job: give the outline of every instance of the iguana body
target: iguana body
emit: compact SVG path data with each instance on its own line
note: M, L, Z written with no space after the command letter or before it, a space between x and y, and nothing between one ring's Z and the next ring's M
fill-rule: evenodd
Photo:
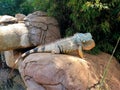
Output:
M10 73L10 77L17 63L19 65L18 63L20 63L18 62L24 60L25 57L33 53L54 53L58 54L63 53L67 53L72 52L77 50L80 57L83 58L83 54L82 50L88 50L92 49L95 45L95 43L93 39L92 40L92 35L89 33L84 33L86 34L80 33L75 33L77 34L73 34L75 35L64 39L58 40L60 41L53 42L53 43L41 46L39 46L24 53L16 60L14 66L13 64L13 68L11 72Z
M47 45L39 46L22 54L16 61L15 64L18 64L16 63L20 60L18 59L23 59L27 56L32 53L52 53L50 52L58 54L62 53L66 53L73 52L73 51L78 50L78 52L81 58L83 58L82 48L84 50L89 50L95 46L94 39L93 41L92 37L90 33L84 33L86 34L80 33L76 33L78 34L74 34L74 36L68 38L62 39L53 43Z
M75 35L64 39L58 40L60 41L53 42L53 43L41 46L39 46L24 53L19 57L21 58L18 58L15 62L16 65L19 60L19 59L23 59L22 60L27 56L30 54L35 53L57 53L55 54L65 53L74 52L72 51L78 50L79 55L82 59L83 57L82 49L84 50L88 50L92 49L95 45L93 38L92 40L92 35L89 33L84 33L86 34L80 33L75 33L77 34L73 34Z

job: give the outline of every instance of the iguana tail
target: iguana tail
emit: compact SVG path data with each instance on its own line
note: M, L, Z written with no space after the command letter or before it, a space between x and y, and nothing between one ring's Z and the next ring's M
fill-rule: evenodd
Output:
M35 53L39 52L38 49L38 47L35 48L30 50L29 50L21 55L22 60L23 59L27 56L33 53ZM19 59L19 58L18 57L18 59Z
M35 48L30 50L24 53L19 57L17 58L15 62L9 75L9 77L11 77L14 70L17 64L20 60L24 60L25 57L33 53L35 53L39 52L38 49L38 47Z

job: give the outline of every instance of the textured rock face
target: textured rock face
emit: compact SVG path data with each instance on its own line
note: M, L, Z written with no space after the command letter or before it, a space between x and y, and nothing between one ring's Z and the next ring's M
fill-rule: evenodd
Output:
M29 42L28 34L28 30L25 25L26 24L20 23L16 23L18 24L13 24L5 26L0 26L0 51L9 50L20 48L24 48L29 47L31 46Z
M15 23L17 22L17 18L16 18L12 16L6 15L2 15L4 16L0 16L0 25L6 25L10 24Z
M25 22L25 24L29 30L29 37L31 44L35 45L36 47L36 45L49 43L55 41L60 38L60 32L57 20L55 18L47 16L47 14L45 12L37 11L33 13L28 15L28 16L24 18Z
M2 23L6 23L6 21L8 25L6 26L2 25L1 27L0 25L0 51L5 51L5 58L8 66L11 67L12 67L14 62L21 54L21 53L19 50L18 52L14 49L26 48L34 46L36 46L53 42L61 38L60 33L60 32L59 28L58 23L53 17L48 17L46 13L45 12L37 11L33 13L26 16L22 14L16 14L15 17L9 16L4 16L4 18L3 19L1 15L0 18L1 21L0 24ZM16 19L18 22L17 24L15 21ZM11 22L14 22L14 24L9 23ZM6 50L10 50L11 51L6 51Z
M103 72L105 65L105 64L107 61L104 60L106 59L110 57L110 55L104 53L97 56L86 54L86 60L81 59L75 56L53 54L43 53L35 53L37 54L32 54L25 58L25 60L20 64L19 69L20 72L23 80L24 80L26 87L27 85L27 90L88 90L97 90L99 85L98 83ZM106 83L102 88L102 90L119 90L120 88L120 82L119 78L120 72L118 68L120 67L116 62L112 62L111 67L106 78ZM103 55L105 55L105 59L104 59ZM114 68L114 72L113 74L113 70Z
M22 53L14 50L10 50L8 51L4 51L4 55L7 66L12 68L14 65L15 61ZM15 69L18 69L18 66L16 66Z
M15 18L17 18L17 21L24 21L24 18L27 17L23 14L19 14L21 13L17 14L16 13Z
M93 83L97 83L98 78L97 77L97 76L93 74L93 73L89 71L90 66L89 65L85 60L79 59L81 58L66 55L48 54L42 54L44 53L38 54L37 53L29 56L23 61L19 68L19 70L23 79L25 83L28 88L28 90L86 90L89 85L90 87ZM89 79L89 83L88 85L88 81Z
M0 51L9 50L24 48L35 46L36 46L49 43L58 40L56 39L60 39L60 33L58 25L58 22L52 17L48 17L45 12L44 12L39 11L35 12L26 16L22 14L16 14L16 19L15 17L4 15L6 16L0 16L0 44Z

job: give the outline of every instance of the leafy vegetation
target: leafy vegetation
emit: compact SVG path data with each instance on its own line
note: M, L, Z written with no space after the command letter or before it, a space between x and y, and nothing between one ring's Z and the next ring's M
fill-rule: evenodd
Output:
M8 14L11 15L15 15L17 13L21 12L20 7L20 6L23 2L25 0L0 0L0 15Z
M120 25L120 0L0 0L0 13L1 15L6 14L14 15L16 13L22 13L27 14L37 10L41 10L47 12L50 16L54 16L58 21L60 25L61 29L61 34L63 37L71 35L77 32L91 32L96 43L96 47L92 50L92 53L96 53L100 51L103 51L111 54L119 37L120 37L120 33L119 29ZM120 59L120 49L119 45L116 50L115 55L117 59Z

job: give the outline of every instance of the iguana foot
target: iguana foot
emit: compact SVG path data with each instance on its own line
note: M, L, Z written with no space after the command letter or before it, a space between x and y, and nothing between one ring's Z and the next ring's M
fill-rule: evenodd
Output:
M82 51L82 47L80 45L78 48L78 53L81 58L84 59L83 52Z

